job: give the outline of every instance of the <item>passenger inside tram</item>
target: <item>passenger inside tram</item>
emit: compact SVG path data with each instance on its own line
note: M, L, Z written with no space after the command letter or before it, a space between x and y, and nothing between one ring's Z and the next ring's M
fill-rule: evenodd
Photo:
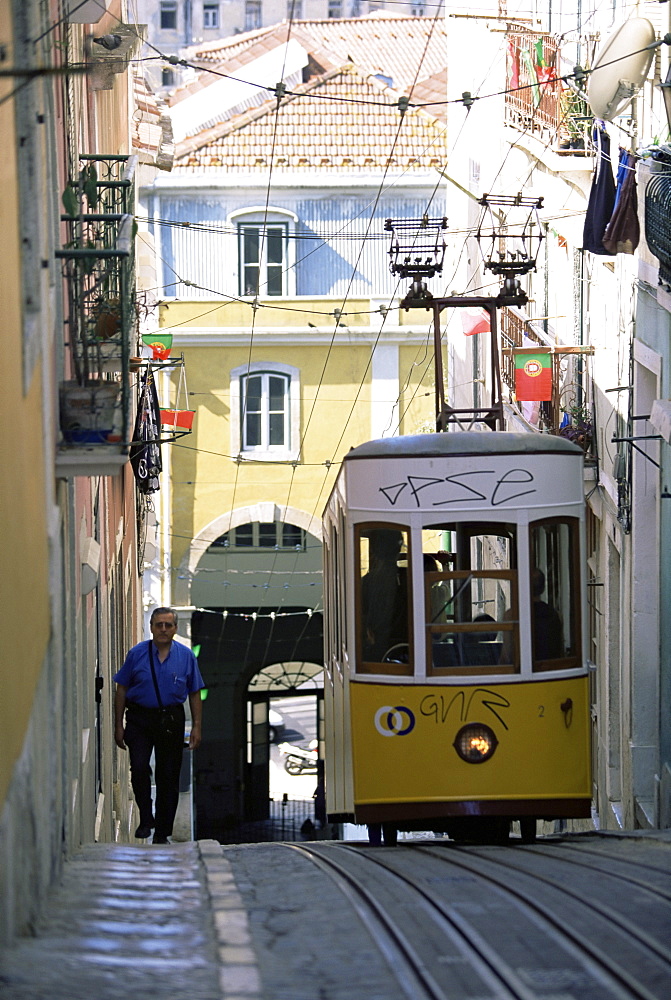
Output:
M516 530L513 524L496 525L471 522L441 525L423 531L423 541L427 635L427 672L451 673L486 667L497 673L516 672L519 668L518 646L516 548ZM514 617L503 618L506 608L514 608ZM437 550L431 545L441 541L446 548ZM508 640L504 659L502 653L504 638Z
M367 570L361 580L361 616L363 661L380 662L385 659L407 663L408 655L408 612L407 569L399 565L402 548L404 544L404 532L387 529L370 529L361 540L361 561L363 570L367 557Z
M563 639L563 626L561 618L555 608L542 599L546 584L544 573L536 567L531 574L532 604L534 660L545 660L564 656Z

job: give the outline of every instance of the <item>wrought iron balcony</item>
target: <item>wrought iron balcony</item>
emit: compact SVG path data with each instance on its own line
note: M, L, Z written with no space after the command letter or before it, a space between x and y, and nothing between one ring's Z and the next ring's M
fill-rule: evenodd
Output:
M585 359L595 351L592 347L551 344L538 333L531 320L519 308L505 307L500 312L501 361L501 380L514 395L516 383L516 363L518 356L524 352L541 348L550 352L552 368L552 399L538 403L538 430L569 438L589 452L592 445L592 423L590 410L586 403L589 382Z
M658 283L667 291L671 291L671 164L668 169L653 176L647 185L645 192L645 231L646 241L651 252L659 261Z
M71 179L63 193L65 212L61 217L67 232L65 245L55 253L62 263L66 292L66 348L69 359L69 375L61 386L61 428L66 446L101 446L116 455L116 466L127 460L129 437L129 379L131 348L135 348L136 330L134 244L134 174L137 158L125 156L81 156L78 176Z
M517 25L508 25L508 62L507 91L505 97L505 122L550 144L555 152L583 155L588 151L588 139L593 117L586 101L556 78L560 75L558 42L554 36L542 35L522 29Z

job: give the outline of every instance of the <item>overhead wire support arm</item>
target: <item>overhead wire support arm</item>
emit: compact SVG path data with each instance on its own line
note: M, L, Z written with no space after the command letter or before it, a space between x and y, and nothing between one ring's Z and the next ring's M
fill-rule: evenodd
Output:
M446 249L445 234L447 219L429 219L426 215L419 219L386 220L385 229L393 234L389 252L391 273L412 280L412 284L401 304L402 309L422 308L433 312L433 323L436 411L436 430L445 431L451 422L458 425L484 423L492 430L502 430L504 426L503 395L499 351L497 310L504 306L522 306L528 299L517 277L535 269L540 246L544 238L538 213L543 206L543 197L526 197L520 193L514 195L485 195L478 200L484 211L476 233L485 267L504 279L497 295L491 296L454 295L435 298L425 282L442 271ZM440 314L444 308L481 308L488 313L491 345L490 356L490 400L488 406L459 409L449 406L446 401L443 371ZM498 221L494 219L493 205L510 210L511 215L521 209L524 216L521 223L510 222L507 214L497 213ZM489 249L483 253L482 241L489 240Z

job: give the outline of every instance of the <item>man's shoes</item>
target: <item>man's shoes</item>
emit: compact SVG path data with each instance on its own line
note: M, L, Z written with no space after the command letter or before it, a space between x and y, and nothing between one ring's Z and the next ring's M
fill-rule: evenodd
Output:
M135 831L135 838L140 839L147 839L151 835L151 831L152 827L146 824L140 823L140 824Z
M152 841L153 844L158 844L167 845L169 842L168 838L166 837L155 834Z

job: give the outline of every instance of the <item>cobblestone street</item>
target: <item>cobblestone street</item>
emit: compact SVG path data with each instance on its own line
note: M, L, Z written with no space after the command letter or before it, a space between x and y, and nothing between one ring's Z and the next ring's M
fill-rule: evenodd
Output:
M219 1000L221 995L216 939L205 868L198 843L161 847L96 844L85 847L66 865L61 883L50 899L47 914L33 937L18 939L14 948L0 954L0 992L4 1000L111 1000L120 996L201 1000Z

